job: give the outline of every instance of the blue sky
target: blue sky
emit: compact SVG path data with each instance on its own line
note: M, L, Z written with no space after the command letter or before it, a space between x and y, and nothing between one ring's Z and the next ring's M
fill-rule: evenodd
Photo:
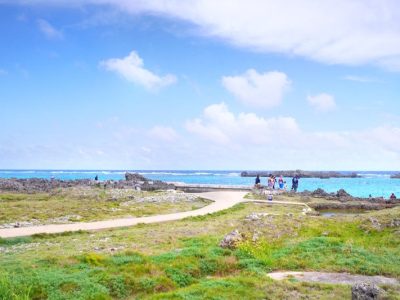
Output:
M308 0L271 2L261 1L78 1L4 1L0 2L0 87L0 168L131 169L273 169L400 170L400 7L396 1L328 1L318 4Z

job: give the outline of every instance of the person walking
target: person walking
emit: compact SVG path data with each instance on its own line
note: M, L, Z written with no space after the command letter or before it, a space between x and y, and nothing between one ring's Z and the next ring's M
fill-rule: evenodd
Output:
M296 193L297 191L299 182L299 178L298 175L295 175L292 179L292 187L291 189L295 191Z
M257 175L255 181L255 187L258 188L260 187L260 183L261 181L259 175Z
M267 180L267 183L268 189L272 189L273 187L273 178L272 174L269 174L269 176Z
M284 187L284 181L282 176L281 174L278 181L279 186L279 190L280 188L282 190Z

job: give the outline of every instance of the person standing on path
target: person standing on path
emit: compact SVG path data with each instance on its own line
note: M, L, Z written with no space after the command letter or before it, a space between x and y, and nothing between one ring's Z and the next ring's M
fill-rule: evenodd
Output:
M279 190L280 188L282 190L284 187L284 181L282 176L281 174L278 181L279 186Z
M299 178L298 175L295 175L292 180L292 191L293 189L296 193L297 191L299 182Z
M261 181L259 175L257 175L255 181L255 186L256 188L260 188L260 185Z
M273 175L271 174L269 174L269 176L267 180L267 183L268 189L273 189Z

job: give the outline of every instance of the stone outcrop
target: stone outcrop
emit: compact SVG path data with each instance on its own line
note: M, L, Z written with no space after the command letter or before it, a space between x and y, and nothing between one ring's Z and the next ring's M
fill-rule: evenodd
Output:
M313 196L316 197L324 197L324 198L332 195L330 194L324 190L320 188L319 188L314 191L309 193Z
M159 180L150 180L141 175L137 173L131 173L127 172L125 175L126 182L130 185L136 187L134 188L139 188L146 191L163 190L175 189L175 186Z
M24 179L15 179L17 178L6 179L0 178L0 191L4 191L25 192L29 193L39 191L47 192L59 188L64 188L80 186L86 186L93 185L92 181L88 179L73 180L69 180L45 179L36 178Z
M343 202L347 202L352 201L362 202L373 203L385 206L391 207L395 204L400 202L396 200L385 199L382 197L370 197L368 198L354 197L348 193L343 189L338 190L336 193L329 193L322 189L319 188L314 191L308 191L306 190L300 193L304 197L308 197L323 198L327 200L331 200Z
M394 174L389 177L395 179L400 179L400 173L396 173L398 174Z
M224 248L235 249L237 246L243 239L242 235L241 235L237 229L236 229L225 236L221 241L219 245L220 247Z
M5 191L26 193L43 192L49 192L55 189L75 187L83 186L81 187L96 186L106 188L117 188L115 189L134 188L147 191L160 190L164 190L175 189L175 186L159 180L150 180L139 174L135 173L125 173L125 180L121 180L115 181L113 180L99 181L88 179L70 180L48 179L35 178L23 179L12 178L8 179L0 178L0 191Z
M381 289L377 286L373 284L365 283L357 283L352 286L352 300L371 300L380 299L380 297L382 293Z
M314 209L318 211L323 210L359 210L363 211L368 210L380 210L393 207L397 204L381 203L382 204L377 203L373 203L362 201L358 202L346 203L309 203L308 205Z
M140 182L140 181L144 182L149 180L147 178L143 176L138 173L132 173L126 172L125 175L125 180L128 181L132 182L132 181L136 182Z
M337 197L340 198L344 198L353 197L343 189L339 189L336 194Z
M255 177L258 175L262 177L267 177L271 174L277 177L281 175L284 177L293 177L297 175L301 178L319 178L323 179L334 178L353 178L362 177L355 173L343 173L332 171L314 171L292 170L287 170L285 171L245 171L241 172L241 177Z

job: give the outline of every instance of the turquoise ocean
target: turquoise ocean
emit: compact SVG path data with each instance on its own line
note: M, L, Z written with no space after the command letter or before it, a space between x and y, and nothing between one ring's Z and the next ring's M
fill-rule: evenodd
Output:
M65 180L78 179L93 179L97 174L100 180L117 180L124 179L124 175L126 171L139 173L150 179L172 182L207 184L236 185L254 185L254 177L240 177L241 171L189 170L162 170L158 171L154 170L54 170L0 170L0 178L40 178L49 179L53 178ZM344 189L353 196L362 197L368 197L368 196L388 198L392 192L400 199L400 179L393 179L389 176L399 171L355 171L362 178L333 178L329 179L309 178L300 178L299 191L309 190L312 191L318 188L322 188L328 192L335 192L340 189ZM291 178L285 178L289 189L291 184ZM266 178L262 178L262 183L266 184ZM350 173L354 171L347 171Z

